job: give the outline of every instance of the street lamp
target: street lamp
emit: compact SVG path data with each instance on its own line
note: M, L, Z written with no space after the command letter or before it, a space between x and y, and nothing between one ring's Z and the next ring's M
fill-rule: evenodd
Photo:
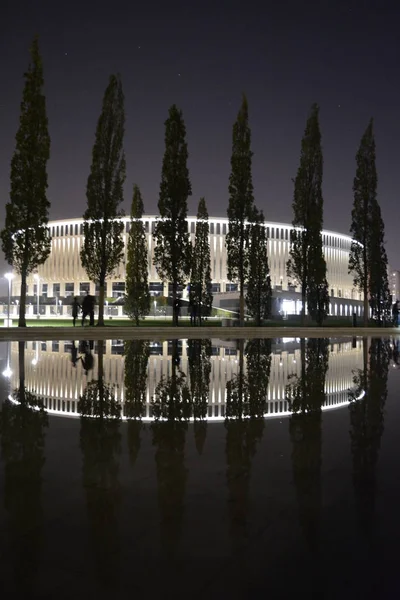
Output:
M11 283L14 276L14 274L10 272L9 272L5 274L5 277L8 281L8 304L7 323L8 328L10 324L10 308L11 288Z
M37 273L33 275L36 282L37 290L37 319L40 319L39 308L39 295L40 287L39 289L40 283L40 278L38 274Z

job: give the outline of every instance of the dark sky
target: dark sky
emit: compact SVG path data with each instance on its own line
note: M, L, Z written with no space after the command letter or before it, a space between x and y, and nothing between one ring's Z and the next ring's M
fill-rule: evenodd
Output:
M398 173L400 165L399 4L395 2L339 0L261 2L229 0L126 2L81 2L27 1L3 1L0 27L2 92L0 98L0 190L3 208L8 198L10 162L18 120L24 73L29 60L28 49L34 34L39 33L45 73L45 85L52 147L49 171L50 218L82 216L86 203L85 190L95 129L104 90L111 72L121 72L126 100L126 135L127 177L125 209L129 210L133 182L140 184L147 213L156 213L164 138L164 122L172 102L182 108L187 128L193 196L189 200L189 213L195 213L199 197L205 195L211 215L224 216L227 208L232 128L244 91L248 96L254 153L253 172L256 203L263 209L268 220L291 222L292 183L298 164L301 138L311 103L319 102L324 155L325 228L349 233L356 150L371 115L375 118L379 195L385 222L389 260L395 268L400 268L397 256L398 204Z

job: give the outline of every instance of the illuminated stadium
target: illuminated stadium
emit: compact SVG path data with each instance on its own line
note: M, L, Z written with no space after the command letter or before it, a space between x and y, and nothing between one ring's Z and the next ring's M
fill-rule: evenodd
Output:
M59 302L59 311L67 314L67 307L62 305L64 299L70 296L81 296L89 293L96 295L95 284L89 281L80 261L80 252L83 236L83 219L75 219L50 221L49 225L52 238L51 254L45 264L39 267L37 275L31 275L28 281L28 296L37 297L37 280L39 284L39 297L44 298L55 298L55 305ZM362 315L361 295L354 289L352 276L348 272L348 262L351 243L351 237L333 232L323 230L323 248L327 266L327 276L331 301L330 314L347 316L355 313ZM299 314L301 309L300 289L290 285L286 273L286 264L289 256L291 224L267 222L268 251L271 281L274 300L273 309L275 313L286 314ZM214 306L224 308L234 307L238 297L237 283L229 281L227 277L227 257L225 239L228 226L228 218L211 218L209 219L210 233L211 267L214 300ZM150 291L154 298L170 295L169 284L161 281L153 264L154 246L153 234L157 216L144 216L143 220L147 236L148 246L148 262ZM106 298L122 298L125 291L126 246L131 218L123 217L124 226L125 256L119 268L107 282ZM193 242L196 226L196 217L188 217L188 229ZM14 295L19 293L20 279L16 276L12 283ZM52 314L53 306L44 306L40 308L41 314ZM113 314L123 316L123 306L115 306ZM36 305L34 301L28 308L28 314L36 314Z

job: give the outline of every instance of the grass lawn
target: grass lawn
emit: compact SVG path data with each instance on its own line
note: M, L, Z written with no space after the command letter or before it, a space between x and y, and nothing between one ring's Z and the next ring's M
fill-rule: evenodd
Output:
M67 319L26 319L27 325L29 327L66 327L73 328L72 318ZM161 327L172 326L172 320L163 318L161 319L149 319L140 321L139 327ZM111 320L105 319L105 326L110 328L117 327L136 327L133 321L126 319L113 319ZM206 323L208 327L221 327L221 321L211 320ZM180 319L180 326L190 326L190 322L189 319ZM18 321L13 319L13 326L17 326ZM76 326L77 328L81 328L80 321ZM89 326L87 320L85 327Z
M73 328L72 318L54 319L47 319L43 318L39 319L27 319L27 327L62 327ZM172 322L171 318L164 318L157 319L150 318L140 321L139 327L157 328L172 327ZM351 317L329 317L324 323L324 327L352 327L352 321ZM284 320L280 319L269 321L266 326L271 327L300 327L300 318L296 318ZM107 328L120 327L137 327L132 320L114 318L105 320L105 325ZM222 327L222 320L211 319L203 323L203 326L212 327ZM181 318L179 323L181 327L186 327L190 326L190 320L187 318ZM246 321L245 326L251 327L255 325L250 321ZM357 323L359 327L363 326L362 319L358 319ZM13 319L13 326L16 327L18 322L17 319ZM316 326L311 320L306 326ZM81 328L80 321L75 327ZM376 326L373 322L370 326ZM88 327L88 320L85 326Z

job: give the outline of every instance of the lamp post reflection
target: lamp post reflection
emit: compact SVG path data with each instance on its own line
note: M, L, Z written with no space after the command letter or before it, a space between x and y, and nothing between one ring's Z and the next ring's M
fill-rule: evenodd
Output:
M40 319L40 309L39 305L40 291L40 278L38 274L37 273L33 275L36 282L37 302L37 319Z
M2 374L5 378L10 379L13 372L10 366L10 343L11 342L7 341L7 363L6 367L2 373Z

